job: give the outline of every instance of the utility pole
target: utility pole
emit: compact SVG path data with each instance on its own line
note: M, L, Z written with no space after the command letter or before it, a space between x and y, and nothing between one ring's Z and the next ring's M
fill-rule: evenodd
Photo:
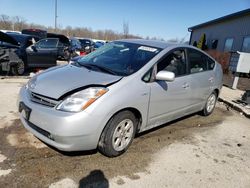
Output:
M55 33L57 30L57 16L58 18L57 13L57 0L55 0Z

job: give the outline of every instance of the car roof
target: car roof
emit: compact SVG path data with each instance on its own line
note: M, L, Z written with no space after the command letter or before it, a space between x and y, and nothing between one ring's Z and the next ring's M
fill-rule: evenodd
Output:
M137 39L122 39L120 40L114 40L117 41L126 42L131 43L143 45L148 46L164 49L171 47L172 48L179 48L177 47L184 48L190 48L198 50L202 52L203 53L204 53L203 51L191 45L183 43L174 43L162 41L156 40Z
M168 47L173 46L174 46L178 45L183 46L177 43L170 43L163 41L154 40L138 39L122 39L120 40L115 40L118 41L132 43L148 46L160 48L164 49Z

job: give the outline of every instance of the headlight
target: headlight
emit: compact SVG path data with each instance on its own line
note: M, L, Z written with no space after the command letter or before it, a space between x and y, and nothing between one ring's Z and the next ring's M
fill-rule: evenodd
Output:
M62 101L56 108L58 110L60 110L70 112L79 112L85 109L98 99L100 97L105 94L108 90L107 88L97 87L92 87L78 92L71 95Z
M36 86L37 79L37 75L35 75L27 82L26 86L25 84L26 89L34 89Z

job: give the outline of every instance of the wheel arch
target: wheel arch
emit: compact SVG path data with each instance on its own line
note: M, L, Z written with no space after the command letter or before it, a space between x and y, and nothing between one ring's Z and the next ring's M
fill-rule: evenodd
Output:
M217 88L216 88L212 91L216 93L217 97L219 96L220 90Z
M109 127L109 122L113 120L113 117L114 119L116 115L122 112L131 112L135 117L138 123L137 124L136 129L134 134L133 132L133 138L135 133L136 134L140 128L141 123L142 121L142 117L140 112L138 109L131 107L127 107L122 109L121 109L114 113L109 119L104 126L99 138L97 147L100 152L105 155L111 157L117 156L121 154L127 150L123 149L123 151L116 151L116 154L112 153L114 149L110 149L108 146L109 141L107 141L106 136L106 134L110 134L108 133ZM133 140L131 140L129 145L125 147L127 147L128 148L132 141ZM108 137L110 138L109 135Z
M109 121L111 121L112 118L117 114L123 111L129 111L133 113L138 121L138 123L136 129L136 133L138 133L141 127L142 123L142 116L141 112L137 109L133 107L125 107L127 108L123 108L117 111L111 115L111 116L106 123L101 132L99 139L100 140L102 134Z

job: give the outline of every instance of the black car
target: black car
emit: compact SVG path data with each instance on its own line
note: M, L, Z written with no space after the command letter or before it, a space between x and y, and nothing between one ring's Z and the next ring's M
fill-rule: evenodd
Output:
M66 35L51 33L47 33L47 37L48 39L52 38L56 39L54 38L58 39L58 41L56 45L57 46L53 46L58 49L57 55L57 59L61 59L66 60L70 59L70 55L73 53L74 49L74 47L72 47L72 45L68 37L64 36Z
M78 38L79 42L80 41L82 48L82 50L86 52L87 54L93 51L94 51L95 47L94 49L94 44L93 40L89 39L82 38Z
M38 38L40 39L38 40L49 38L55 38L59 39L57 44L55 48L59 49L58 50L58 59L69 59L69 55L72 47L70 46L72 46L69 39L64 35L60 34L52 33L48 33L47 31L39 29L23 29L22 32L22 34L26 34L34 36ZM52 39L51 41L53 41Z
M71 51L71 58L81 55L82 51L82 47L80 41L76 38L72 37L71 39L70 37L70 41L71 49L70 47Z
M46 34L48 38L42 39L37 42L34 42L38 39L35 37L30 35L18 34L7 34L1 32L0 39L1 43L0 44L0 59L1 67L2 71L12 72L14 74L22 75L27 68L46 68L57 65L57 59L69 59L71 56L70 44L69 40L66 36L50 33Z
M36 42L37 38L29 35L20 34L12 33L7 34L2 32L0 32L0 69L3 71L12 72L12 74L16 74L20 75L24 73L25 69L27 66L27 59L26 48Z
M69 40L66 36L58 34L50 33L48 33L46 38L40 40L26 49L27 59L27 63L29 67L40 67L45 68L53 66L55 66L57 62L55 62L59 59L69 60L71 56L72 51L71 49L71 45Z
M63 45L60 45L59 43L59 39L57 38L45 38L32 45L26 49L27 63L27 67L38 67L47 68L53 66L55 66L60 52L61 53L63 54Z

